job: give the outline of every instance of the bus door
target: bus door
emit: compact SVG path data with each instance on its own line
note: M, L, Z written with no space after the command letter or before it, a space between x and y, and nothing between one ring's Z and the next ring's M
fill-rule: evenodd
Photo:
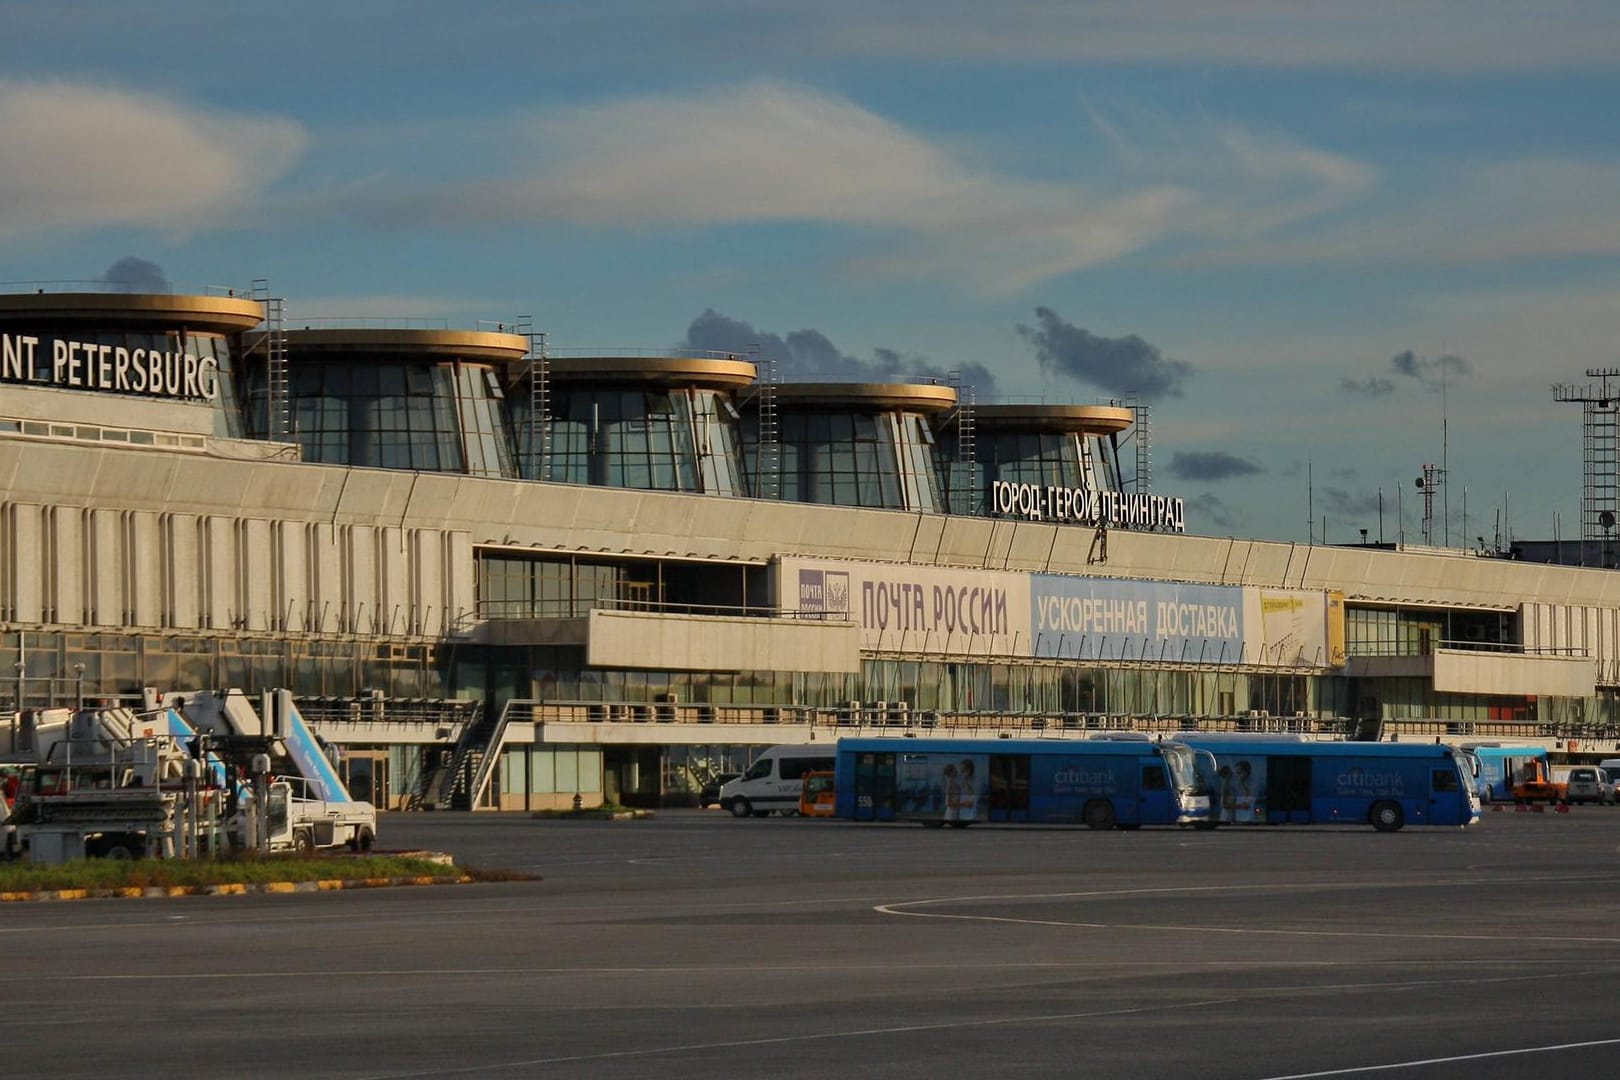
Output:
M1274 755L1268 759L1263 817L1257 807L1256 820L1271 823L1288 823L1307 824L1312 820L1311 796L1312 758L1301 755Z
M895 801L895 753L860 752L856 755L854 785L853 819L859 821L893 820Z
M1135 821L1125 819L1125 807L1116 805L1121 817L1127 823L1169 824L1177 822L1179 812L1171 787L1167 770L1162 759L1156 757L1140 760L1140 773Z
M993 822L1030 822L1030 795L1031 757L1026 755L991 754L989 764L989 820Z
M1456 767L1449 762L1434 762L1430 769L1429 804L1429 825L1462 825L1470 822L1472 816L1468 808L1469 802Z

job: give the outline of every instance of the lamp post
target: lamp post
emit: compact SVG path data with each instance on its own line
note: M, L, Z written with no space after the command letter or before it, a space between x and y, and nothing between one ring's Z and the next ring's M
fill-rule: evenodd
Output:
M81 710L84 706L84 691L83 693L85 665L82 663L74 663L73 668L75 673L76 691L76 708Z

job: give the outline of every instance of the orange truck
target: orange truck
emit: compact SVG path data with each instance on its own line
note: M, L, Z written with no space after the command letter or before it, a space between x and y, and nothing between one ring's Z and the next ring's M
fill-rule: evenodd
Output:
M1567 783L1555 780L1546 762L1540 759L1531 759L1523 764L1515 773L1512 789L1512 796L1516 804L1538 803L1563 804L1567 802Z

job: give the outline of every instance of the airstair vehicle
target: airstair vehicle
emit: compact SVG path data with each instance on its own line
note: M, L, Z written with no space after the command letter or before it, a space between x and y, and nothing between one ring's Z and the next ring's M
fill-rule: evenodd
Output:
M258 711L240 690L147 694L146 709L115 707L25 710L0 737L0 750L23 774L9 823L15 830L15 850L31 862L56 863L84 857L202 858L234 850L300 851L346 846L357 851L371 850L378 827L375 807L353 799L286 690L265 692Z

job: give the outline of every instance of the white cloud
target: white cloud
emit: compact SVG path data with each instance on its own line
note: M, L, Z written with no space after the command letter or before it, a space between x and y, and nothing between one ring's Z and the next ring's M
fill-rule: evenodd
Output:
M75 82L0 80L0 220L0 238L50 230L82 230L111 225L182 230L219 224L250 205L260 190L291 167L304 145L301 129L290 121L200 110L150 95Z
M1125 169L1092 151L1083 158L1085 172L1063 182L996 171L843 98L780 82L757 82L680 97L665 95L544 111L500 122L510 151L505 165L481 156L480 166L506 176L407 189L373 184L348 199L354 213L392 227L505 223L552 224L631 230L811 223L862 232L865 246L847 261L848 270L870 276L936 277L976 283L984 291L1008 293L1061 274L1119 259L1178 236L1255 234L1339 207L1373 182L1370 170L1339 156L1233 127L1162 125L1138 145L1127 146L1117 130L1093 114ZM1077 137L1076 152L1091 150Z

